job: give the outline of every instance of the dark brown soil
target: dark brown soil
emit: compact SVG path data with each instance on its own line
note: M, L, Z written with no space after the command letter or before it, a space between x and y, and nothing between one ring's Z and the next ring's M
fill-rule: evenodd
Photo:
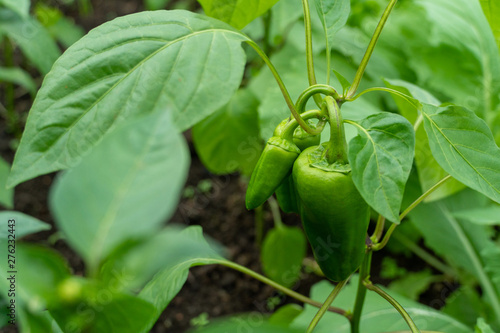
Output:
M182 199L177 211L171 221L191 225L195 224L203 227L204 232L228 248L230 259L253 270L260 272L259 249L255 241L254 213L246 210L244 205L245 185L238 175L215 176L206 171L191 146L192 156L189 178L186 185L196 189L199 182L209 180L212 186L208 192L195 191L194 197ZM231 314L253 311L267 313L271 311L268 305L270 299L277 300L278 305L295 301L278 293L270 287L228 268L216 266L202 266L191 269L187 282L181 291L162 315L151 332L185 332L190 326L190 320L206 313L210 319ZM53 225L53 220L47 207L47 197L54 175L50 174L28 181L16 187L15 198L15 209L38 218ZM88 30L115 17L143 10L142 1L136 0L92 0L93 14L85 16L80 14L76 6L62 7L65 13L75 18L76 22ZM83 275L84 271L83 262L58 235L56 229L27 237L28 241L47 244L59 251L68 261L75 274ZM0 120L0 155L10 163L13 159L15 142L15 133L7 133L3 116ZM305 295L309 294L310 287L321 279L313 274L305 274L293 289ZM400 258L399 263L416 271L426 265L417 258ZM18 115L25 115L30 106L30 101L24 96L16 101ZM376 278L380 270L381 254L375 254L373 261L373 281L387 283L387 281ZM285 224L300 226L299 217L286 214L283 218ZM426 304L440 296L440 290L433 289L425 294ZM272 226L272 215L265 211L264 218L266 229ZM194 0L190 8L197 8L197 4ZM186 137L190 142L190 135L186 132ZM54 0L52 5L61 3ZM4 97L0 90L0 98Z

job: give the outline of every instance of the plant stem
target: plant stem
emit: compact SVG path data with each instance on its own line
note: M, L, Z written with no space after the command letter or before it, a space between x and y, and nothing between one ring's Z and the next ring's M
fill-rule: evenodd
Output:
M295 107L298 113L302 114L305 110L306 105L310 97L319 94L323 94L327 96L332 96L335 100L339 100L340 96L336 90L332 87L328 85L317 84L309 87L304 90L298 98Z
M377 222L376 227L372 236L371 237L372 242L377 243L380 239L382 235L384 229L385 223L385 217L384 217L380 214L379 214Z
M280 212L279 206L275 198L271 196L268 200L267 200L270 206L273 217L274 223L276 228L283 228L283 224Z
M275 282L264 276L236 263L226 260L219 260L218 263L222 265L233 269L239 271L252 277L264 283L269 285L278 290L289 296L294 298L304 303L320 308L324 305L323 304L315 301L303 295L298 293ZM338 308L329 306L328 311L339 314L349 319L349 314L345 310Z
M435 257L423 249L410 239L404 235L400 233L394 235L394 239L395 239L412 251L412 252L423 260L428 264L433 267L447 275L451 277L457 276L455 270L439 260Z
M244 41L253 48L263 60L269 68L271 72L275 78L281 91L287 105L291 112L293 116L299 124L307 133L314 134L314 130L302 119L296 110L293 102L286 87L283 82L276 69L267 56L257 44L253 40L249 39Z
M409 213L419 204L427 197L437 189L449 179L451 179L451 175L448 175L439 181L423 194L412 203L406 210L401 213L399 217L399 221L402 221L407 214ZM381 242L372 246L374 251L378 251L382 249L386 245L390 238L394 230L398 225L396 224L392 224L384 236Z
M420 331L416 326L412 319L406 311L397 301L384 291L378 287L374 285L373 285L371 281L368 280L364 282L364 283L366 287L367 288L372 291L374 291L377 293L389 302L401 315L408 325L412 333L420 333Z
M410 212L419 204L432 193L448 180L452 178L451 175L448 175L439 181L418 198L404 211L400 214L399 219L401 222L405 216Z
M394 89L382 87L373 87L367 89L352 97L344 99L347 101L353 101L357 99L363 95L370 92L379 91L388 92L392 94L396 95L404 99L418 110L421 108L421 104L415 99L410 96L407 95Z
M344 286L346 284L350 277L338 283L330 294L325 301L321 307L313 318L306 332L307 333L311 333L317 325L331 304Z
M256 245L260 246L262 242L263 236L264 223L263 218L263 205L259 205L255 210L255 241Z
M308 75L309 85L311 86L317 84L314 68L313 54L312 37L311 26L310 9L308 0L302 0L304 16L305 33L306 47L306 58ZM313 97L318 107L321 107L321 101L322 103L321 96L315 95Z
M384 12L376 28L372 37L365 53L359 66L352 84L347 93L347 99L354 95L359 85L366 68L369 61L386 22L389 16L397 1L398 0L391 0Z
M360 325L360 321L363 307L366 293L366 288L363 283L364 279L368 278L370 276L371 264L372 253L371 249L367 249L363 262L360 268L359 275L358 287L355 302L353 313L351 320L351 333L359 333Z
M347 144L345 136L343 120L340 111L340 109L337 103L331 96L326 96L324 102L325 100L325 106L328 110L330 126L330 140L327 155L328 162L331 164L335 163L344 164L348 164L347 149Z

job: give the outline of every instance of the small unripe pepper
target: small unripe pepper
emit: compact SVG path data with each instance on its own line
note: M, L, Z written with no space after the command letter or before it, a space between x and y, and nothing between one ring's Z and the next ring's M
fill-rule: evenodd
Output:
M291 126L284 126L285 129L281 130L279 128L284 123L280 123L275 131L275 135L268 140L252 174L246 193L246 209L254 209L261 205L273 194L283 181L290 173L295 159L299 156L300 152L299 148L293 143L293 132L296 128Z

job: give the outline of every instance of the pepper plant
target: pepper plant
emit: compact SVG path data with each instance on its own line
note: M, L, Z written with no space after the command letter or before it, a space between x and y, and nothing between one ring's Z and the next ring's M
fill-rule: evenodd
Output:
M436 20L444 11L456 22L467 15L478 32L477 40L466 40L467 47L480 45L482 78L480 97L469 104L460 87L440 86L447 68L439 69L426 87L430 92L401 79L414 76L429 77L429 73L405 71L394 79L379 79L385 69L393 75L395 67L376 59L375 49L379 39L395 64L405 41L390 28L389 18L397 0L388 1L356 66L336 67L339 52L354 55L360 38L350 27L361 24L349 1L314 0L317 14L313 19L308 0L302 0L304 38L304 76L294 77L293 93L274 64L291 60L288 52L302 42L293 38L270 58L265 50L287 38L274 30L289 19L297 20L296 1L280 1L281 20L265 26L262 47L241 29L258 17L269 20L267 12L277 1L228 1L200 0L206 15L181 10L145 12L118 18L95 29L68 49L54 64L36 97L7 183L11 187L42 174L65 169L52 188L50 203L57 225L86 264L86 277L72 277L63 260L50 250L27 244L18 245L20 294L18 312L23 331L39 326L48 332L147 332L186 280L191 265L221 264L251 276L308 305L303 309L287 308L284 315L253 321L250 316L239 316L198 329L215 332L251 329L260 332L355 332L408 331L473 332L490 332L500 327L499 248L491 236L492 220L500 202L500 152L491 129L498 129L500 58L494 36L499 34L493 18L490 28L478 1L422 0L408 11L401 24L420 15ZM179 133L193 127L193 140L203 162L216 172L251 174L246 200L247 209L259 209L268 200L276 218L276 228L266 236L262 247L263 269L268 278L224 258L219 246L203 239L200 228L160 227L173 212L185 179L189 159L184 139ZM460 312L449 310L451 315L422 306L371 283L372 253L382 250L406 223L400 224L407 216L435 251L453 265L452 274L463 277L463 281L480 301L471 323L461 321ZM290 290L300 270L293 267L295 259L303 260L305 241L299 229L282 225L277 206L286 212L299 214L318 266L328 280L315 286L310 298ZM204 140L212 133L228 131L222 120L245 119L249 121L230 123L247 135L256 121L244 107L259 108L259 135L268 140L259 158L260 143L247 140L250 134L228 142ZM47 228L44 224L12 211L1 216L21 221L20 235ZM259 62L255 55L270 69L239 87ZM232 163L214 162L212 157L222 147L233 154ZM478 209L490 212L482 226L467 224L466 220L477 220ZM496 8L491 1L481 1L487 17L494 17ZM448 266L420 252L433 266L449 272ZM387 22L393 45L380 38ZM379 100L380 109L369 108L370 94ZM277 85L264 92L272 75ZM423 58L434 56L418 45ZM382 66L369 71L370 59ZM437 99L452 95L455 104ZM283 244L297 251L284 251L275 244ZM369 230L370 216L375 216L373 230ZM246 68L245 49L252 61ZM464 46L466 57L476 55ZM3 291L7 287L5 276L1 276ZM43 285L35 282L39 275L45 279ZM30 271L29 263L36 263L36 272ZM382 111L384 105L399 113ZM319 47L318 29L324 36ZM314 53L313 43L324 52ZM226 117L230 114L244 115L240 118ZM321 81L315 76L321 66Z

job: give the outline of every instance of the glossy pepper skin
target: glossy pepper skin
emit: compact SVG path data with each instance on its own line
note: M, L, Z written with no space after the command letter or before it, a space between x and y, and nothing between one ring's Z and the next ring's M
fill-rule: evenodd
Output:
M286 213L299 213L298 209L297 196L291 173L290 175L285 178L282 183L277 189L275 193L278 203L282 211ZM316 146L320 144L321 137L321 133L314 135L308 133L299 126L294 130L293 141L301 151L302 151L312 146ZM286 119L275 129L277 130L286 124ZM313 121L307 120L309 125L314 128L316 127Z
M252 174L246 193L246 205L247 209L254 209L261 205L273 194L283 181L290 173L294 162L300 153L299 149L292 141L279 136L273 136L268 141L262 153Z
M353 183L350 172L344 173L326 170L311 166L309 154L318 147L310 147L303 151L294 163L293 170L293 179L299 200L299 210L304 229L311 245L316 259L325 276L333 281L343 281L361 265L365 251L365 242L370 215L369 207L362 198Z

